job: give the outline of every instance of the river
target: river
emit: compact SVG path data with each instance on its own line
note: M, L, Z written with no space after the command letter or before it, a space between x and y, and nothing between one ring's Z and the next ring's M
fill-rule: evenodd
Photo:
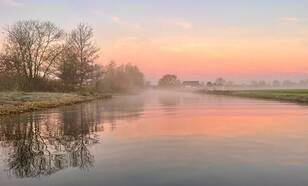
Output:
M162 91L150 91L138 95L116 96L112 99L92 102L29 113L0 117L0 186L93 186L97 185L116 186L162 185L217 186L279 186L308 185L308 107L290 103L285 103L252 99Z

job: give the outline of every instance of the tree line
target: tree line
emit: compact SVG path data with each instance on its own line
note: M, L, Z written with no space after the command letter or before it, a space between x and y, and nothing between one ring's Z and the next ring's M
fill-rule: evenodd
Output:
M249 83L239 83L224 79L224 78L220 77L216 79L213 81L209 81L205 83L201 81L185 81L181 82L176 75L172 74L166 74L159 79L158 83L158 87L161 88L181 88L185 87L200 88L205 88L210 90L241 89L262 89L271 88L275 89L288 88L307 88L308 86L308 80L306 79L298 81L284 80L280 81L276 80L271 81L259 80L260 81L254 80Z
M159 79L158 83L158 87L165 88L179 88L186 85L184 85L185 81L184 82L181 82L176 75L172 74L167 74L165 75ZM231 85L232 83L232 82L224 80L222 77L218 78L213 82L210 81L205 84L203 83L205 82L195 81L186 81L186 82L190 83L189 82L193 83L192 86L202 87L203 86L213 87L214 86L218 87L219 86Z
M68 33L51 22L47 21L23 20L6 27L4 30L4 36L3 45L0 52L0 90L7 90L38 91L73 91L86 90L107 92L127 91L137 88L142 88L144 83L144 77L137 67L130 64L122 65L117 65L113 62L105 66L99 65L96 61L99 56L99 49L95 44L93 28L86 24L81 23Z

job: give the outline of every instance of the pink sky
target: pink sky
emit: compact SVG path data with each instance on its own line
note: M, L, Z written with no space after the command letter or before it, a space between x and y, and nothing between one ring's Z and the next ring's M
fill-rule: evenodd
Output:
M296 80L308 78L308 1L302 0L260 0L256 1L238 0L219 0L215 1L205 0L185 0L169 1L162 0L148 1L140 1L136 0L122 1L93 0L89 1L75 0L60 1L18 0L0 0L0 26L9 25L20 19L29 19L50 20L68 31L81 22L85 22L93 26L97 45L101 48L101 56L98 63L106 64L112 60L118 63L130 63L138 65L149 80L156 81L164 74L171 73L178 75L183 80L197 80L208 81L220 76L229 79L239 81L249 81L255 79L271 80L276 79L292 79Z
M220 76L237 80L246 79L269 79L282 78L301 79L308 71L308 50L307 43L299 37L292 36L276 35L272 33L260 36L256 33L248 33L252 31L240 30L236 33L226 33L218 29L216 33L206 37L202 36L172 36L147 39L141 39L138 37L124 37L111 42L110 45L102 46L104 54L100 60L104 63L112 59L121 62L130 62L139 66L150 79L154 80L166 73L172 73L176 74L183 79L197 79L202 80L211 79Z

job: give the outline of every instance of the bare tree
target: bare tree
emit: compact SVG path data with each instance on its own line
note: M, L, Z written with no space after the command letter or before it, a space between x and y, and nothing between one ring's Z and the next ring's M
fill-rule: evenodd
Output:
M6 35L3 49L3 53L1 56L0 65L2 70L14 72L18 78L18 82L19 88L24 88L27 84L31 89L34 82L32 80L43 79L50 75L54 72L57 62L58 57L62 51L62 39L64 35L63 31L50 22L45 22L30 20L25 21L19 21L12 26L8 26L5 30L5 35Z
M68 42L70 42L68 44L71 54L69 55L74 56L75 56L77 67L77 71L79 86L82 87L86 82L87 84L88 80L92 78L95 66L94 61L99 57L98 54L99 49L94 45L93 38L93 29L89 26L85 24L79 24L70 34Z

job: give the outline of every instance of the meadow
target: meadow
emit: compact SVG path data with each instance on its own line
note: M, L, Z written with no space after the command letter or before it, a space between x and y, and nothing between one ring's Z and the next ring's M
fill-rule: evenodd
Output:
M208 94L223 95L232 96L243 97L252 98L267 99L281 101L293 102L300 103L304 103L304 104L308 103L308 90L306 89L283 89L279 90L231 90L222 91L224 90L205 91L201 91Z

